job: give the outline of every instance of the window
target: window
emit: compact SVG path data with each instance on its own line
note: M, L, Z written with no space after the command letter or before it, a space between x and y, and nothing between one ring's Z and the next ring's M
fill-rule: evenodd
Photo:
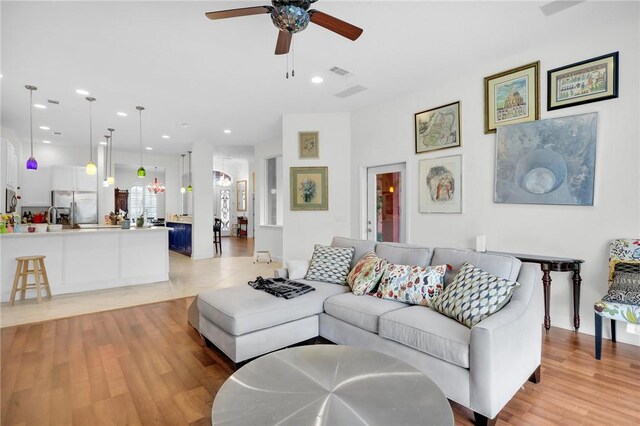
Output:
M134 185L129 188L129 200L128 204L129 208L128 217L133 219L141 216L144 211L146 211L146 218L157 218L157 194L145 190L145 187L140 185Z
M265 159L265 206L263 223L267 225L282 225L283 219L283 190L282 185L283 175L282 156L276 157Z

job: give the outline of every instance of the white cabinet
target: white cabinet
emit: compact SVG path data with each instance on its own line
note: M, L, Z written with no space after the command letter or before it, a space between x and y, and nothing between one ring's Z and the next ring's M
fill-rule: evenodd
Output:
M18 179L17 156L14 146L7 141L6 146L6 186L12 190L16 191L18 186Z
M23 206L27 206L31 207L38 206L51 206L51 191L52 187L51 182L51 167L39 167L36 171L23 169L21 179L21 194L22 198L21 202Z
M65 191L97 191L97 180L96 175L87 175L85 167L61 166L54 166L52 169L52 190Z

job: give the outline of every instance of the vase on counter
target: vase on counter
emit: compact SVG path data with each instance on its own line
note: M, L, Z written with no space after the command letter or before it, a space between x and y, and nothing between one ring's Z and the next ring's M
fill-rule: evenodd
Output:
M142 228L144 225L144 218L142 217L138 217L140 218L136 218L136 227L138 228Z
M130 229L130 219L123 219L121 225L121 229Z

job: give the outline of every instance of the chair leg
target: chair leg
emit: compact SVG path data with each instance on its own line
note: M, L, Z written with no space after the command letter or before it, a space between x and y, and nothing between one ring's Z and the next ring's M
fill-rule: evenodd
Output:
M41 279L39 267L39 262L36 260L32 260L33 266L34 275L35 283L35 287L37 294L37 303L41 303Z
M612 319L611 320L611 338L612 342L616 342L616 320Z
M40 258L42 259L39 259L40 269L42 275L45 288L48 298L51 298L52 296L49 283L48 276L46 270L45 264L44 263L44 259Z
M11 292L10 299L10 305L13 306L15 301L16 292L18 288L19 279L23 261L19 260L18 260L15 274Z
M596 311L595 316L595 356L596 360L601 360L602 335L602 318Z
M491 419L483 415L476 412L474 412L475 425L480 426L491 426L495 425L497 420L497 416Z
M22 268L22 275L20 293L20 300L25 300L26 296L27 282L28 281L27 277L29 269L28 268L29 261L27 260L26 260L22 262L23 267Z

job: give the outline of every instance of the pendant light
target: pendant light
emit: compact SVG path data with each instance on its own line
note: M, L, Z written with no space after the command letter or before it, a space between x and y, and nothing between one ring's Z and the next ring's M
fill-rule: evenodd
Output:
M223 157L223 166L219 176L218 185L225 187L229 186L231 184L231 180L226 172L225 165L225 158L227 157Z
M158 167L154 166L154 170L155 176L152 184L147 185L147 190L151 193L152 193L156 194L165 192L165 188L164 185L162 185L158 184L157 172L157 168Z
M33 135L32 112L33 107L32 104L32 95L34 90L38 90L36 86L26 85L25 88L30 91L30 133L31 153L29 158L26 163L26 170L37 170L38 164L36 160L33 155Z
M112 156L113 138L112 136L115 129L111 128L108 128L109 134L108 157L108 169L107 176L108 174L107 181L109 186L114 185L115 181L112 171Z
M92 104L96 99L92 97L87 97L85 98L89 103L90 120L89 122L90 138L89 136L90 148L90 160L86 167L86 173L89 175L95 175L97 171L97 168L95 164L92 160L92 150L93 152L92 145Z
M189 166L188 176L189 186L188 184L187 190L188 192L192 192L193 190L191 183L191 155L192 151L188 151L189 158L188 161L188 168Z
M181 154L182 160L182 168L180 173L180 177L181 185L180 191L183 195L186 191L186 189L184 185L184 160L185 154Z
M136 108L139 112L139 120L140 126L139 124L140 140L140 166L137 171L137 176L140 178L145 178L146 176L146 172L143 166L142 165L142 152L143 148L142 141L142 111L146 109L142 106L136 106Z
M104 137L106 141L106 147L104 152L105 152L103 164L104 176L103 182L102 184L105 188L109 186L108 177L107 178L108 168L108 159L109 139L109 135L104 135Z

